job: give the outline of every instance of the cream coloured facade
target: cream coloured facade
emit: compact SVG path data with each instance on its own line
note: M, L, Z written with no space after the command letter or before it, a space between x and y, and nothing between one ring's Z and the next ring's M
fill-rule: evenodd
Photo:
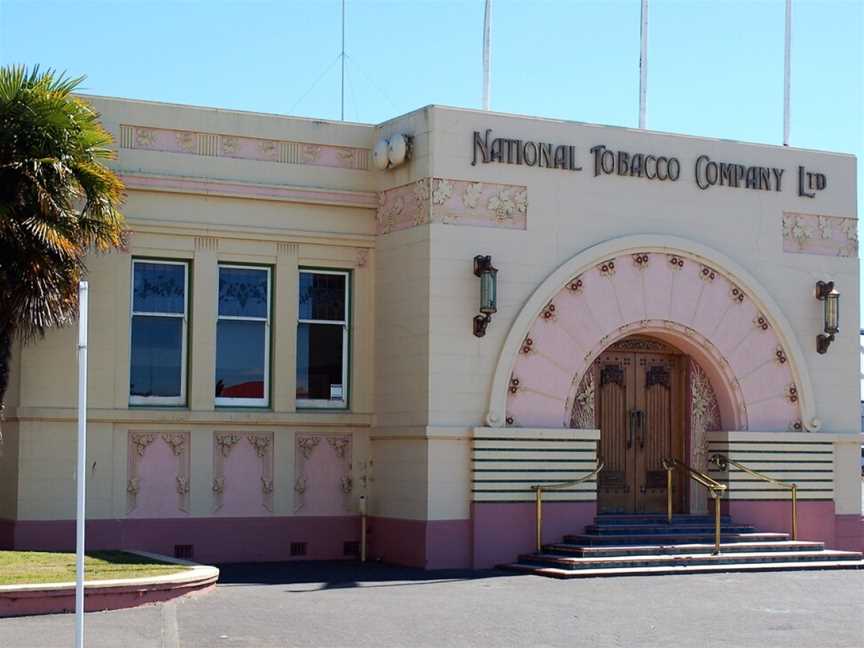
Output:
M140 548L189 555L204 561L343 557L357 551L359 496L368 498L370 556L425 567L482 567L511 560L533 546L533 483L571 479L607 460L599 481L548 494L546 535L578 531L598 511L651 511L656 467L643 457L638 470L616 465L606 386L626 381L604 372L614 354L624 372L633 344L680 358L679 398L664 415L678 434L664 450L705 471L714 450L800 483L801 537L861 549L857 214L854 156L431 106L378 125L358 125L90 96L118 145L115 167L127 184L128 250L91 257L88 513L92 546ZM23 549L74 546L75 330L70 327L16 352L0 468L0 542ZM186 269L182 395L169 404L132 398L134 263L178 262ZM261 403L218 401L222 274L227 267L267 272L265 375ZM342 383L330 382L330 398L306 399L296 377L308 350L300 328L318 320L302 310L302 273L345 273L347 314ZM780 531L786 523L786 495L732 473L714 472L730 485L724 506L738 517ZM472 334L480 284L472 269L475 255L490 255L497 270L498 304L483 337ZM817 353L816 338L823 330L823 303L813 296L817 281L833 281L841 295L840 328L826 354ZM371 164L375 143L400 135L411 138L409 160L385 171ZM674 486L679 511L702 511L705 498L684 483ZM641 406L651 421L635 444L655 433L651 405Z

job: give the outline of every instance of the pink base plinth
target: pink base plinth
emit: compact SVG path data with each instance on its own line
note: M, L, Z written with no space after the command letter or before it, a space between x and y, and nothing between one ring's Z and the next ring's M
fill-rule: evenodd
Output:
M207 578L180 584L148 585L102 588L87 587L85 591L84 611L89 612L111 610L134 607L149 603L164 602L187 594L208 592L215 587L215 578ZM49 590L42 590L14 593L0 593L0 617L6 617L74 612L75 608L75 590L73 586L68 588Z
M369 558L395 564L432 569L471 568L470 544L471 520L434 520L430 521L412 520L382 517L371 517L369 521L368 533L369 541Z
M836 515L833 501L798 501L798 539L803 540L821 541L829 548L861 551L864 547L864 518L859 515ZM732 516L735 522L752 525L761 531L792 533L792 517L791 502L787 500L772 501L760 500L734 500L730 502L724 502L724 512Z
M358 516L299 517L238 518L195 518L88 520L86 527L87 550L122 549L142 550L173 556L175 545L193 545L193 560L204 563L309 559L344 559L344 542L359 542L360 526ZM14 539L7 547L23 550L73 551L75 546L75 522L71 520L14 522ZM291 556L290 544L307 542L306 556Z
M479 569L512 562L521 554L536 551L536 513L535 504L531 502L517 503L476 503L472 504L473 530L473 567ZM542 539L544 543L560 542L564 535L582 533L586 525L591 523L596 513L596 502L550 502L543 505L543 532Z

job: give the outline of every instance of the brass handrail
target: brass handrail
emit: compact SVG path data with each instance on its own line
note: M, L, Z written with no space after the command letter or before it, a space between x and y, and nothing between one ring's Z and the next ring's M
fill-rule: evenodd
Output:
M672 516L672 472L676 469L682 470L687 476L708 489L714 499L715 505L715 554L720 554L721 526L720 503L720 495L727 490L727 486L715 480L708 475L697 470L675 458L671 457L662 459L662 464L667 473L667 521L671 524Z
M797 510L797 494L798 484L786 482L768 476L731 459L725 455L718 453L711 456L708 462L716 464L721 470L726 471L730 464L751 475L763 480L784 488L791 490L792 496L792 539L797 541L798 537Z
M596 468L589 473L573 480L548 484L535 484L530 486L531 490L535 491L536 499L536 546L538 554L542 549L542 496L544 490L559 490L570 487L589 480L597 476L604 466L604 462L598 456Z

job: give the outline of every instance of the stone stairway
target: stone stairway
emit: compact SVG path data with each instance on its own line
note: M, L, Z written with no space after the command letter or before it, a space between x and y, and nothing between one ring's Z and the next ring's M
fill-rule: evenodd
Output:
M504 569L560 578L724 572L771 571L814 569L864 569L864 558L861 553L826 549L823 542L791 540L789 534L758 532L752 526L737 524L728 517L721 518L721 553L714 554L714 521L711 516L677 515L668 524L665 515L600 515L582 534L565 536L563 542L544 546L542 552L520 556L515 564L503 565Z

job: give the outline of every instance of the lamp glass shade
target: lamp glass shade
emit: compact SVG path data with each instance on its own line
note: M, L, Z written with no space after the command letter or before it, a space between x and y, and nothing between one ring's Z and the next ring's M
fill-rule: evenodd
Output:
M824 331L826 334L833 335L839 332L839 300L840 294L836 289L832 289L830 293L824 297Z
M493 268L482 270L480 280L481 293L480 306L480 312L484 314L491 314L497 312L497 270Z

